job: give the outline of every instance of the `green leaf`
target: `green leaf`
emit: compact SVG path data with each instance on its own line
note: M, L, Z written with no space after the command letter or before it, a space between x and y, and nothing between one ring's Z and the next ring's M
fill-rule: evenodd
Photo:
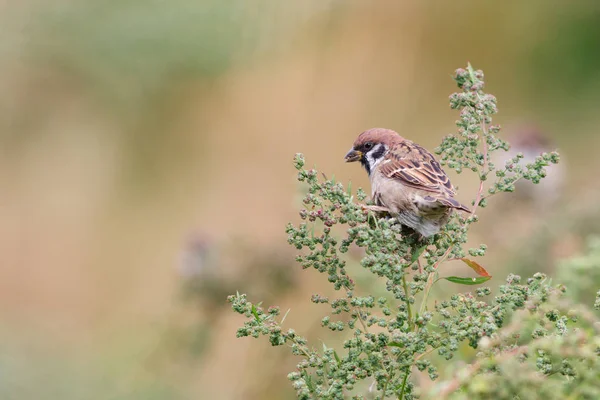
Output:
M475 82L476 80L474 73L474 70L470 62L468 62L467 69L467 70L472 81Z
M401 348L405 347L404 345L396 342L390 342L389 341L388 346L396 347L400 347Z
M251 310L252 313L257 321L260 321L260 317L257 310L256 306L253 303Z
M304 378L305 382L311 393L314 393L315 389L312 379L312 377L304 370L302 374Z
M442 278L451 282L459 284L468 285L478 285L483 283L491 279L491 276L487 276L474 278L467 278L451 276L449 277Z
M414 262L418 261L417 260L427 247L427 245L424 245L420 247L413 253L411 260L411 266Z
M476 262L472 260L465 258L461 258L460 260L462 261L472 269L479 275L483 277L487 277L491 278L491 276L485 268Z
M341 366L341 360L339 356L335 350L334 351L333 350L334 356L339 366L340 364Z

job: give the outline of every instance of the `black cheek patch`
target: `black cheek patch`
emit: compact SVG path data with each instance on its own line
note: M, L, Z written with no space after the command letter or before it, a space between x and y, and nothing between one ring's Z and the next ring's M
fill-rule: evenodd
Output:
M376 160L382 157L386 151L385 146L381 145L379 145L372 155L373 159Z

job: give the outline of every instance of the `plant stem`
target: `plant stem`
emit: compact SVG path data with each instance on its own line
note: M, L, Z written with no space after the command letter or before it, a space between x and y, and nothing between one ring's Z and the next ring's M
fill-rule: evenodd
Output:
M423 314L425 310L427 301L431 288L433 285L433 279L435 272L431 272L429 275L421 303L419 310L419 315Z
M406 387L406 385L410 370L410 367L407 367L407 368L403 381L400 394L398 398L399 400L403 400Z
M390 376L388 376L388 378L384 384L383 388L382 389L382 400L385 399L386 395L387 388L390 378Z
M433 347L431 348L423 353L422 353L414 359L414 363L415 362L419 360L425 356L428 355L436 349L437 348Z
M482 133L481 137L483 149L483 164L480 177L480 182L473 208L469 216L469 218L475 217L475 213L479 204L484 197L483 195L484 189L484 175L485 177L488 161L488 152L487 137L488 135L487 126L485 122L485 117L482 118L481 125ZM429 274L422 301L419 312L419 315L423 314L430 291L434 283L434 275L436 271L429 273ZM437 270L437 268L449 255L453 247L452 243L439 260L433 266L434 270ZM469 225L468 218L463 225L465 229Z
M308 358L312 357L311 356L304 348L304 345L301 344L294 338L290 340L294 341L292 342L297 345L299 350Z
M383 395L382 399L386 398L385 397L385 392L387 389L387 385L393 375L389 372L388 372L385 366L383 359L381 361L381 367L388 375L388 377L385 384L384 383L383 391ZM357 315L360 322L364 330L365 334L369 333L368 328L360 313L360 308L356 308Z
M482 133L483 159L483 164L481 172L479 189L478 190L474 204L473 209L470 215L470 218L474 217L477 208L483 197L484 182L484 178L483 178L486 174L487 165L488 161L488 154L487 135L488 137L487 127L485 121L485 117L482 118L481 125Z
M461 385L465 383L480 370L484 364L480 361L476 361L461 372L462 376L454 378L442 389L438 395L438 398L443 399L447 398L456 391L460 389ZM498 354L493 358L497 362L504 359L511 358L515 358L519 354L527 353L527 346L520 346L518 347Z
M434 276L437 271L437 269L442 262L444 262L449 255L454 245L455 244L450 244L450 245L442 256L438 260L433 267L434 271L430 272L428 278L423 297L419 311L419 315L423 314L425 310L429 293L434 282Z
M413 331L414 325L410 300L410 294L408 290L408 286L406 280L405 274L403 274L402 277L402 281L405 294L406 298L407 309L408 315L408 322L409 330Z
M357 315L360 322L364 330L364 334L369 333L368 328L366 325L366 324L361 315L360 310L359 308L356 308Z

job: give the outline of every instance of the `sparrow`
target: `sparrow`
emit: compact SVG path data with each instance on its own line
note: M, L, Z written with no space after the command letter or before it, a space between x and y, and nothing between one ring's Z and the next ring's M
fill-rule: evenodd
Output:
M403 225L413 229L424 237L429 237L439 232L441 227L447 223L454 209L466 212L471 212L469 208L454 199L456 192L448 177L431 153L422 147L404 138L392 129L374 128L361 133L345 157L346 162L360 162L369 175L374 206L366 206L372 211L389 213Z

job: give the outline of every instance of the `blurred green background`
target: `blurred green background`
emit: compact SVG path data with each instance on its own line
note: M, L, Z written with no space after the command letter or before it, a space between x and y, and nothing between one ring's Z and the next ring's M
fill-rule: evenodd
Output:
M558 261L582 252L587 235L600 232L599 136L600 72L600 4L596 1L412 2L408 1L116 0L0 1L0 262L0 399L279 399L295 397L285 377L296 363L282 348L266 352L266 344L234 338L239 319L226 309L225 294L238 290L290 310L289 324L318 342L328 334L318 328L322 312L307 302L311 293L329 290L316 271L301 272L285 242L284 223L297 219L297 188L291 160L297 151L329 175L368 188L367 175L356 166L343 164L343 156L359 132L376 125L391 128L431 149L454 128L455 113L449 109L447 97L455 88L449 74L469 61L486 73L487 90L497 96L506 137L519 137L523 126L536 126L563 155L562 180L543 194L512 202L506 197L491 202L472 238L490 246L484 265L500 279L509 272L527 274L540 270L551 273ZM451 176L467 202L476 187L472 175Z

